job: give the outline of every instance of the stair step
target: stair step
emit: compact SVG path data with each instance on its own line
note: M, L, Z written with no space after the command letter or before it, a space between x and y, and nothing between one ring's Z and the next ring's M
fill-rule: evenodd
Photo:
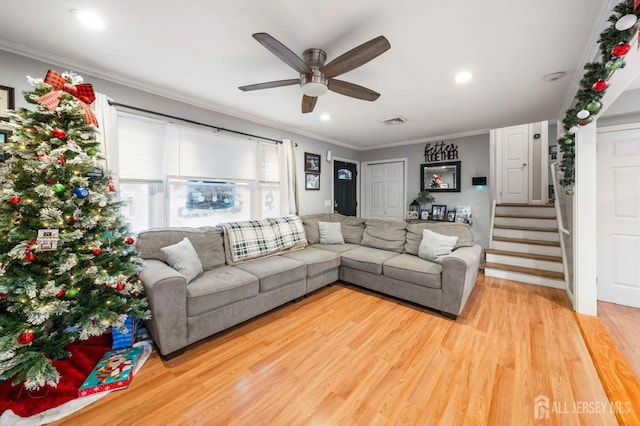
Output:
M481 265L485 268L490 268L503 270L532 275L560 280L564 280L564 274L559 272L548 271L537 269L503 264L486 262Z
M529 253L516 252L503 250L489 249L484 249L485 253L490 254L518 257L547 261L558 262L562 262L562 258L558 256L553 256L537 254Z
M495 230L496 229L507 229L525 231L551 232L555 233L559 232L557 228L544 228L530 227L520 226L498 225L494 225Z
M531 204L511 203L502 203L500 204L496 204L496 207L525 207L544 208L548 208L555 207L555 205L553 204Z
M496 217L510 218L517 219L533 219L552 220L556 220L556 216L550 217L541 216L529 215L522 215L506 214L496 213L495 216Z
M520 227L540 229L554 229L558 227L557 220L549 218L538 218L540 217L532 218L504 217L496 216L494 222L495 226L516 227Z
M536 245L549 246L556 247L560 247L560 243L552 241L533 240L527 239L517 239L501 237L493 237L493 241L499 241L512 243L516 243Z

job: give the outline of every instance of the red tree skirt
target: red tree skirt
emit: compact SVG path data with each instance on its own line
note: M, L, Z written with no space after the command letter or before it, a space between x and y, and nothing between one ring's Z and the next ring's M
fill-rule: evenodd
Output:
M63 360L54 361L53 364L60 374L61 378L56 388L45 387L37 391L28 392L22 385L12 386L10 380L0 382L0 414L9 409L21 417L28 417L58 406L64 403L77 398L78 389L103 355L111 349L111 333L74 343L67 346L71 356Z

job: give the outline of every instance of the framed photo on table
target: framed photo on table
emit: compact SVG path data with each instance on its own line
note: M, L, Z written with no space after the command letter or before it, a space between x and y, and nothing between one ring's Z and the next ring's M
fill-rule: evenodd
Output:
M0 129L0 162L2 162L6 160L7 159L7 155L4 149L6 143L8 143L11 132L7 130Z
M456 212L455 210L451 210L447 212L447 221L450 222L455 222L456 216Z
M446 213L447 209L446 205L434 205L436 204L432 205L431 220L438 221L442 221L446 220Z
M319 190L320 188L320 175L315 173L305 173L305 190Z
M8 121L9 119L7 111L9 109L13 110L15 107L14 88L9 87L0 85L0 121Z
M314 154L305 152L305 157L304 159L305 163L305 167L304 171L312 173L320 173L321 169L320 166L321 156L318 154Z

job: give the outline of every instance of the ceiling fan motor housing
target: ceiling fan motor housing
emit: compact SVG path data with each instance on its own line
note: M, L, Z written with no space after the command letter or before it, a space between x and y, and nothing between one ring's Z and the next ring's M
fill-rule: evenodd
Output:
M303 56L303 60L311 69L313 73L300 73L300 85L305 95L316 97L328 92L328 79L320 70L326 60L326 53L323 49L312 48L304 51Z

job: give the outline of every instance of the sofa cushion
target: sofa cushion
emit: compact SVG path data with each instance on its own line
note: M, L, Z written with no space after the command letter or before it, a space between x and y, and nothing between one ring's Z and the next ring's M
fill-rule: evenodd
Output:
M307 274L307 268L305 264L299 261L281 256L274 256L262 259L258 259L240 264L235 266L259 278L259 292L266 292L306 278Z
M400 254L392 251L391 251L361 246L345 252L341 254L342 259L341 262L342 266L375 274L381 275L383 270L383 264L390 259Z
M345 242L343 238L340 222L325 222L318 222L318 226L320 237L320 244L344 244Z
M373 218L365 221L365 229L363 235L361 245L401 253L404 251L406 235L406 222L377 220Z
M423 238L419 247L419 257L437 263L442 263L443 257L449 255L453 250L458 239L458 236L447 236L436 233L427 229L423 230Z
M325 251L329 251L335 253L340 254L345 252L362 246L358 245L345 243L347 244L341 245L328 245L316 244L312 246L313 248L320 249Z
M315 215L310 215L301 217L303 225L307 240L309 244L319 244L319 236L318 221L330 221L330 216L327 214L317 214Z
M344 239L346 243L361 244L362 239L365 228L365 219L357 217L348 216L344 218L341 222L342 226L342 234Z
M412 255L405 254L401 254L386 261L383 266L383 274L391 278L431 288L441 288L441 275L442 269L441 265L428 261Z
M224 230L224 245L227 264L234 265L240 262L267 256L272 256L285 251L297 250L306 247L307 241L301 219L295 215L290 216L235 222L230 222L221 224Z
M452 222L422 222L420 223L411 223L407 224L407 231L405 248L405 252L417 256L424 229L428 229L439 234L449 236L457 236L458 240L454 248L465 247L469 247L473 246L473 234L470 226L464 223Z
M338 254L328 251L318 249L313 247L308 247L299 251L282 254L281 256L299 261L307 265L307 277L314 277L332 269L337 269L340 265L340 257Z
M224 266L213 270L204 272L201 276L195 279L187 288L187 316L193 316L198 315L241 300L256 296L259 288L258 278L240 269L230 266Z
M195 278L203 272L203 267L192 244L188 238L184 237L180 242L160 249L165 256L166 263L185 277L186 283L188 284Z
M198 255L204 271L210 270L225 264L225 257L223 245L222 228L218 227L210 227L188 228L158 228L140 232L136 242L136 247L143 259L155 259L166 262L166 258L160 249L180 242L185 236L189 239Z

